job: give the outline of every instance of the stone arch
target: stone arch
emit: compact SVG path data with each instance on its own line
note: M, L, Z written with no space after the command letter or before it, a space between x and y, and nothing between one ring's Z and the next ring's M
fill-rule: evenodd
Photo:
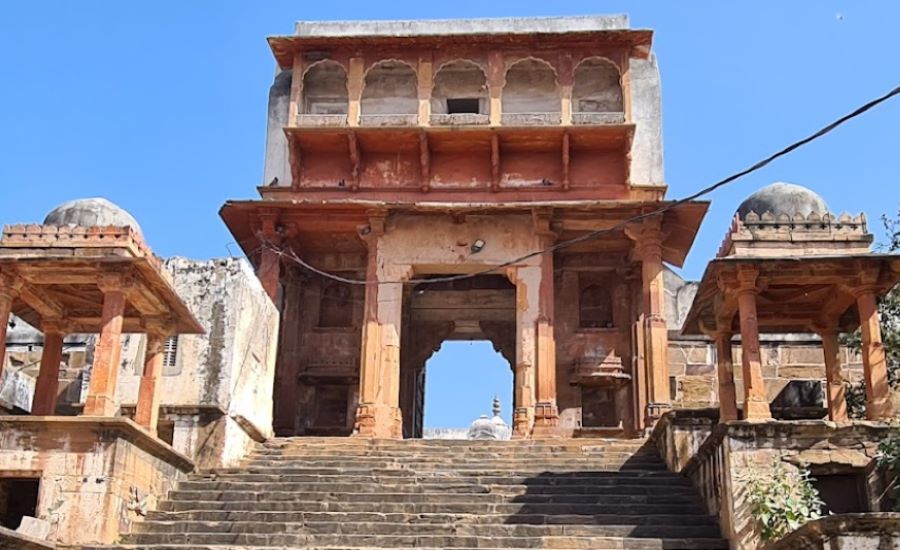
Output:
M435 73L433 78L434 82L431 101L431 113L436 114L448 114L452 112L467 112L477 114L489 114L489 99L486 72L482 66L470 60L464 59L456 59L441 65ZM466 108L468 102L472 102L475 110L460 111L459 107ZM459 104L454 107L453 102Z
M418 110L418 90L417 75L415 69L407 63L396 59L391 59L376 62L365 74L361 99L361 115L401 115L416 114Z
M573 112L582 113L614 112L619 113L624 111L623 94L621 83L621 76L617 66L608 59L600 57L590 57L581 61L574 70L574 82L572 94L572 102Z
M339 63L332 60L322 60L314 63L305 70L303 76L301 114L347 114L349 101L347 82L347 70Z
M548 62L534 57L529 57L514 62L508 67L505 77L505 83L502 94L503 113L508 114L539 113L561 113L561 100L560 89L556 71Z
M607 328L613 326L613 312L611 295L607 288L598 284L593 284L582 289L579 298L579 328Z

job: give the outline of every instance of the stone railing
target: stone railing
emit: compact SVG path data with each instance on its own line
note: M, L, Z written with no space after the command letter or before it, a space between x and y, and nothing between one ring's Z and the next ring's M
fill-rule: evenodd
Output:
M677 409L666 412L659 420L654 428L651 438L658 448L660 455L665 461L669 469L680 473L712 432L718 421L719 415L718 409Z
M162 262L145 243L141 235L129 226L94 226L90 227L29 224L4 225L0 247L14 249L39 248L43 249L64 248L124 248L135 257L146 258L158 271L162 272Z
M625 114L622 112L574 112L572 115L572 124L577 125L593 125L616 124L625 124Z
M843 249L850 247L859 252L867 252L874 238L867 232L867 221L865 215L852 216L846 212L837 216L830 213L821 214L814 212L806 216L799 214L792 216L786 214L776 215L770 212L761 213L749 212L743 219L736 215L717 253L717 257L733 256L744 243L761 242L785 242L836 243Z

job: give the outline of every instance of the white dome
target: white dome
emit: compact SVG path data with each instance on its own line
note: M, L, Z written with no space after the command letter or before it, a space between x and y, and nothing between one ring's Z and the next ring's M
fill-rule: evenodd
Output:
M141 236L142 231L136 219L127 211L104 198L85 198L71 201L61 204L48 213L42 224L63 227L128 226Z

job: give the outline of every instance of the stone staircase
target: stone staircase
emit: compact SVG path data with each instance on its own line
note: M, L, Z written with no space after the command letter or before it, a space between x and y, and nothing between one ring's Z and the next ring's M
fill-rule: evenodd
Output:
M314 548L338 549L434 548L673 549L727 549L714 517L707 515L697 494L687 479L668 472L654 447L642 440L464 441L429 440L373 441L349 438L284 438L260 444L241 468L198 472L185 481L118 546L93 548L189 549Z

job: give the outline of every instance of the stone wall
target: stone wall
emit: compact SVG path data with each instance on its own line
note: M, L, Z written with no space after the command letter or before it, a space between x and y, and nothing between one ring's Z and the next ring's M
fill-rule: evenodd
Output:
M84 417L8 417L0 417L0 473L6 477L38 478L41 482L36 516L50 524L50 540L65 544L111 543L122 533L130 531L133 523L141 519L146 510L155 509L158 503L194 465L190 460L159 440L152 438L127 418L99 419Z
M900 513L871 513L869 514L841 514L824 517L805 524L786 537L771 546L771 550L876 550L884 548L900 548Z
M764 475L771 470L774 461L779 460L789 468L809 467L814 477L836 474L855 476L863 480L867 510L879 512L883 482L872 466L878 442L891 429L883 424L859 421L844 426L822 421L774 421L761 423L733 422L716 426L681 470L699 490L710 513L718 515L723 532L732 543L733 548L754 549L760 546L759 528L750 511L745 488L747 474L754 471ZM671 466L674 449L689 447L685 430L673 435L659 428L655 433L657 443Z

